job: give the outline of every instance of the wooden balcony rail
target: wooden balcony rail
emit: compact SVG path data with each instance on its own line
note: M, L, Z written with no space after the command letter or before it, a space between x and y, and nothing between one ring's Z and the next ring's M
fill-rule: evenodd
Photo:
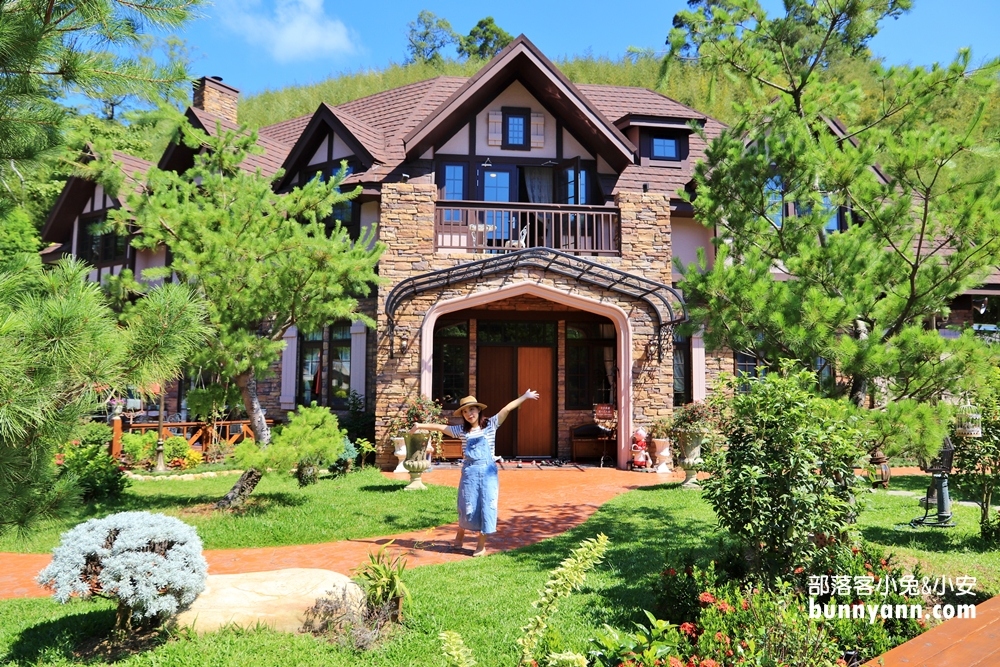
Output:
M164 422L162 437L166 439L172 437L183 437L193 449L204 452L214 442L232 445L246 438L253 439L253 434L249 420L221 421L214 422L214 428L212 422ZM124 427L124 431L142 433L151 430L155 432L159 425L157 421L151 422L134 422ZM112 455L120 452L120 444L112 442ZM265 420L269 427L273 425L273 420Z
M546 247L577 255L616 256L620 254L620 217L618 208L602 206L585 206L473 201L439 201L436 208L435 223L435 249L444 252L500 253L527 247Z

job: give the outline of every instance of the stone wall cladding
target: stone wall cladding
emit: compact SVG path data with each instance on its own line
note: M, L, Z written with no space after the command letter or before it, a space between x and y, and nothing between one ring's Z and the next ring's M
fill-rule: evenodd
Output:
M376 363L376 440L380 447L377 462L385 468L395 464L386 425L408 399L419 396L420 352L420 328L427 312L439 302L528 281L566 293L574 293L602 303L618 305L627 315L633 331L632 413L635 425L647 425L655 418L672 415L672 352L666 339L662 362L657 361L656 315L646 303L610 291L581 284L572 279L528 267L418 295L403 302L396 313L395 355L391 358L385 300L392 286L409 277L488 257L475 254L448 255L434 253L434 228L436 187L430 184L392 183L381 186L380 238L388 247L379 264L379 273L389 286L379 292ZM615 199L621 210L622 257L587 258L670 285L671 281L669 196L650 193L622 193ZM590 412L558 410L559 456L569 456L569 429L591 418ZM540 299L530 297L511 300L510 309L558 308ZM398 346L402 334L410 341L405 351ZM475 392L474 374L470 381L470 392ZM564 362L564 350L559 349L559 361ZM560 395L559 406L563 405L565 397ZM560 373L560 387L566 378ZM469 368L476 368L474 357Z
M705 375L706 397L710 397L722 390L720 386L720 379L725 375L731 376L735 374L735 353L729 348L720 348L715 350L705 350L705 361L706 371Z
M197 82L193 90L192 106L235 123L237 122L238 90L210 77L206 77Z

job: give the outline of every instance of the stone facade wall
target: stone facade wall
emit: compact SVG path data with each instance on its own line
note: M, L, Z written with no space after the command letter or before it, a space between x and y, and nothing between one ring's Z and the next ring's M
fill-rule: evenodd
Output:
M735 354L731 349L725 348L720 348L715 350L706 350L705 355L705 363L706 371L705 376L706 398L710 397L720 390L719 385L720 378L724 375L731 376L735 374Z
M573 279L534 268L518 268L508 273L489 275L479 280L425 292L403 301L397 310L395 335L389 340L385 300L392 286L409 277L488 257L475 254L435 254L434 230L436 187L429 184L395 183L382 185L380 238L388 247L379 264L380 275L389 283L379 293L376 363L376 439L380 449L377 462L385 468L394 465L387 426L407 400L418 396L420 391L420 339L424 317L435 304L468 295L494 291L516 283L528 282L603 303L616 305L626 313L632 330L632 415L637 425L646 425L655 418L672 414L672 353L670 340L666 338L661 362L657 355L656 314L647 303L615 292L579 283ZM671 280L669 196L650 193L622 193L616 198L621 211L622 256L595 258L601 263L670 285ZM591 418L588 411L558 411L559 455L569 456L569 429ZM546 308L554 311L558 307L536 297L522 297L501 305L495 302L492 307L525 310ZM559 347L560 368L564 367L564 351ZM470 381L470 392L475 392L474 373ZM560 391L559 406L566 400ZM473 331L470 348L475 351ZM560 373L560 387L566 378ZM476 368L473 357L469 368Z

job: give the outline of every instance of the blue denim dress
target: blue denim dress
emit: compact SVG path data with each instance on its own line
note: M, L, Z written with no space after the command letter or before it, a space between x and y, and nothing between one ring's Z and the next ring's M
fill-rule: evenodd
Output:
M494 460L495 436L498 425L495 415L480 432L471 435L463 432L460 426L454 427L453 434L463 440L463 452L464 456L458 492L458 515L460 528L490 534L496 532L499 491L498 469Z

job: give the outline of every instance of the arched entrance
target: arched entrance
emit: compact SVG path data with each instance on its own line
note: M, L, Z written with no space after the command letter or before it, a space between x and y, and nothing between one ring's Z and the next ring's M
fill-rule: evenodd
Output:
M509 447L512 454L523 456L553 456L556 439L557 408L555 404L556 374L554 328L547 329L544 320L495 318L486 325L487 335L475 347L478 372L477 397L492 407L500 407L525 388L550 387L551 403L522 409L515 429L508 429L509 444L498 442L498 453L506 455L502 447ZM597 319L614 325L615 389L614 403L619 407L618 467L626 467L628 456L626 434L631 432L632 335L627 316L620 307L534 283L522 282L498 289L484 291L438 303L427 313L421 328L420 391L425 396L432 397L434 346L434 332L439 319L466 310L472 311L496 302L524 295L529 295L601 317ZM482 378L489 378L484 385Z

